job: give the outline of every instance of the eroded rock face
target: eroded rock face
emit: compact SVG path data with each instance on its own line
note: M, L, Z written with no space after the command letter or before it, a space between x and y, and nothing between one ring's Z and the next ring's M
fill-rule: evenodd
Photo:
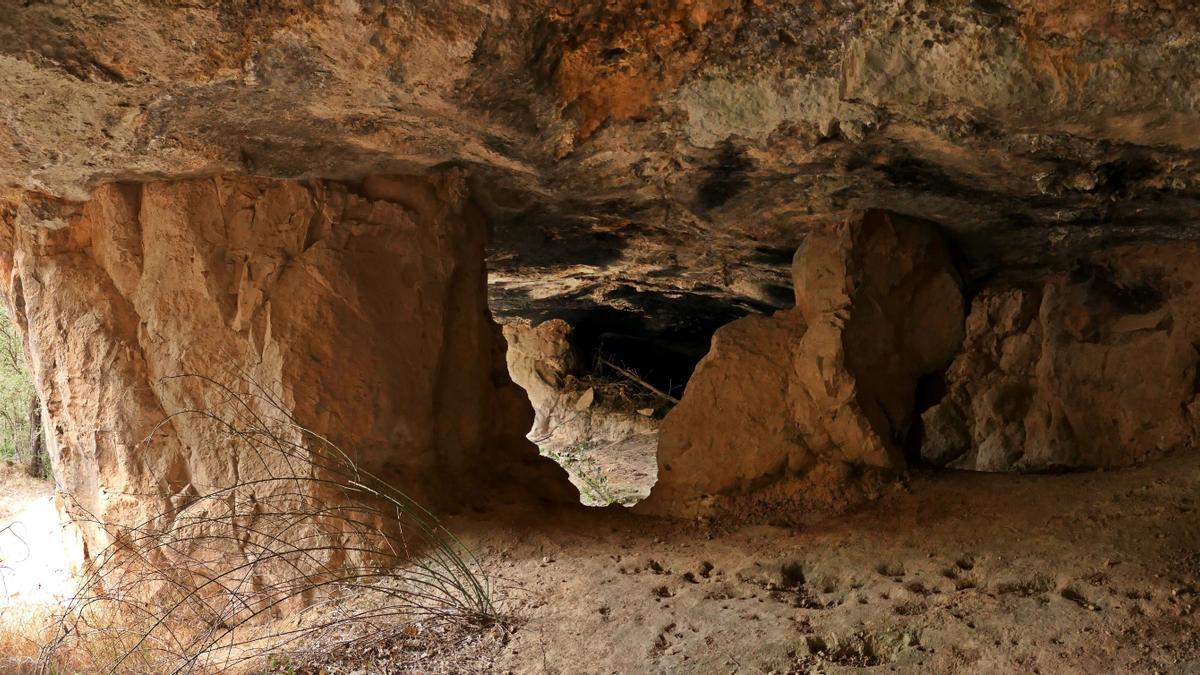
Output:
M497 495L513 482L541 495L567 495L552 486L558 471L524 440L531 416L525 395L506 375L503 340L486 307L483 259L485 228L460 174L453 172L424 178L370 178L358 185L231 178L103 186L81 206L32 196L4 206L0 252L4 289L23 331L40 393L59 487L81 513L104 522L128 523L262 472L284 472L290 467L256 465L243 449L191 417L164 418L181 410L219 410L227 394L194 374L225 384L248 399L266 391L278 413L326 436L364 468L394 481L413 496L433 506L450 506L467 491ZM84 539L93 552L106 543L102 527L85 526Z
M956 274L939 234L929 224L872 211L829 232L812 235L795 255L796 309L766 317L747 317L718 330L710 352L697 368L682 400L664 420L659 442L660 479L644 509L685 515L717 506L728 496L797 504L826 504L843 496L850 476L859 467L902 468L905 462L898 444L909 432L918 377L948 365L962 340L963 303Z
M0 188L82 201L98 186L113 182L253 174L281 179L361 180L362 176L463 168L495 232L490 293L498 313L537 320L618 311L659 336L701 335L735 317L791 308L790 255L802 241L818 252L823 233L852 213L902 204L904 212L943 224L971 281L1033 284L1115 242L1200 239L1200 86L1200 6L1169 0L1061 0L734 2L728 0L419 2L129 2L9 2L0 20ZM898 327L889 287L877 308L856 299L853 284L809 298L809 279L795 279L803 309L729 327L716 350L761 369L758 380L730 373L744 390L755 380L768 390L743 395L779 412L762 455L742 451L711 485L699 475L682 482L716 490L755 483L762 467L802 466L835 445L839 466L895 466L895 440L907 434L913 403L899 394L941 354L954 329L940 322ZM65 225L51 243L89 252L97 268L70 267L52 313L124 327L119 348L71 337L142 381L160 376L142 331L171 340L194 319L145 318L150 304L190 312L190 301L153 298L137 268L157 256L139 225L84 235ZM248 265L246 273L227 271L187 283L217 298L240 289L221 329L254 336L270 270ZM102 413L139 419L164 403L139 393ZM796 364L759 357L758 342L809 355ZM345 341L358 350L393 333L365 327ZM127 300L90 309L101 281ZM941 306L946 280L907 299ZM66 222L51 206L28 207L31 220ZM836 263L833 285L850 283L854 268ZM112 206L112 223L145 208ZM380 431L394 432L385 401ZM881 278L903 273L882 261ZM312 309L316 323L338 318ZM224 246L219 231L203 245ZM478 433L466 423L467 447Z
M225 174L352 179L379 173L412 173L451 163L470 167L496 228L493 297L498 309L529 318L551 318L581 307L621 307L678 328L701 311L715 317L787 309L789 256L806 235L868 208L893 208L943 224L965 256L967 274L975 280L1014 269L1040 274L1116 240L1200 237L1200 94L1200 6L1179 0L829 0L818 2L733 2L729 0L577 0L273 1L142 2L91 0L84 2L7 2L0 24L0 183L79 200L101 182Z
M924 414L923 458L937 465L986 471L1027 471L1125 466L1194 442L1197 431L1196 379L1200 338L1200 249L1190 245L1124 246L1092 256L1070 274L1053 275L1035 287L986 289L973 301L964 349L947 372L947 397Z

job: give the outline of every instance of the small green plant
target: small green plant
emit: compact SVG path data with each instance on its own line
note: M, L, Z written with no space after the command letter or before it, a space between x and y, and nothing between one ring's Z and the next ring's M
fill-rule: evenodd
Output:
M274 654L269 657L265 667L262 671L263 675L295 675L298 671L291 658L285 655Z
M579 490L582 502L587 505L604 507L616 504L628 505L636 499L636 495L628 495L611 487L607 477L593 458L587 454L591 448L590 444L585 442L559 452L553 449L544 447L539 448L540 454L556 462L566 470Z

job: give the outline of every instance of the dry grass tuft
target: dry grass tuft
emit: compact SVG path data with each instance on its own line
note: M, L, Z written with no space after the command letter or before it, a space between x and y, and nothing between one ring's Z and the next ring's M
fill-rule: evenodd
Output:
M71 505L73 519L102 528L113 543L93 557L76 594L58 616L52 637L39 652L38 667L46 672L113 672L170 673L258 671L279 672L332 672L335 662L373 659L388 669L414 667L425 671L439 653L471 658L463 645L479 645L480 654L503 633L504 618L494 603L492 582L475 557L424 508L359 466L329 440L289 419L278 399L253 383L239 391L209 378L188 375L214 390L221 403L209 409L180 411L165 422L187 415L190 424L208 424L226 440L239 460L239 482L178 497L170 509L133 524L100 522L78 504Z
M36 673L41 648L52 636L57 615L54 608L46 605L20 604L7 604L0 604L0 673Z

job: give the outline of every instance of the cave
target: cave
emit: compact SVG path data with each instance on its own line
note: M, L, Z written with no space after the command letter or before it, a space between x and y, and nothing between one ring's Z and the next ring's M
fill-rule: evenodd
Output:
M1200 669L1200 519L1200 195L1199 8L1171 0L1104 2L830 0L787 4L709 0L578 2L323 0L160 2L34 0L0 8L0 290L36 400L27 424L47 452L52 478L36 524L0 515L0 672L1193 672ZM50 596L28 576L61 557L68 578ZM0 405L0 437L18 427Z

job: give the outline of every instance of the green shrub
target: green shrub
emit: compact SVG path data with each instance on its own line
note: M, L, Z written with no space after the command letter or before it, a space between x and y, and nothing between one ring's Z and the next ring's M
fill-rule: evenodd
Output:
M39 443L37 449L33 449L31 430L40 413L32 378L27 367L21 337L6 312L0 311L0 459L19 464L30 474L40 478L49 478L51 474L50 462L45 450L45 443Z

